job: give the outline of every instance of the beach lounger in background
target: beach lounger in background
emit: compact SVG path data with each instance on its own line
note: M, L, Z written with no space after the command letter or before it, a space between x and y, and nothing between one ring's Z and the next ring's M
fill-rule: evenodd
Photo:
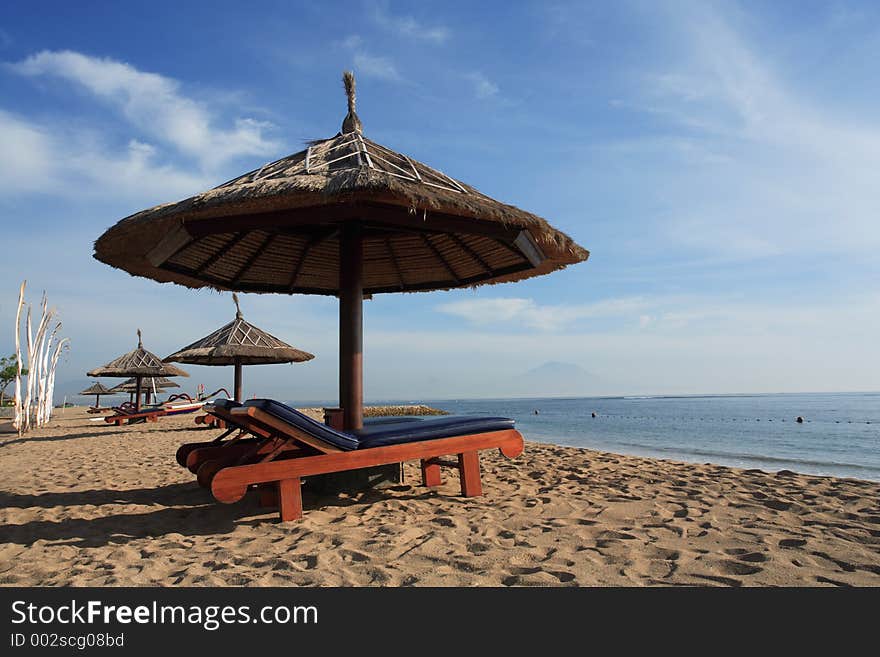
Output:
M249 455L248 461L221 465L206 460L199 468L200 479L209 484L216 500L226 503L238 502L252 486L261 488L261 503L273 496L280 509L281 520L293 520L302 517L301 481L306 477L416 460L420 460L424 486L436 486L441 484L440 467L451 463L442 460L443 456L457 455L456 465L460 474L462 496L482 495L478 452L482 450L496 448L507 457L516 457L523 452L523 437L514 427L513 420L502 418L443 417L410 421L389 421L365 425L363 429L349 433L335 430L279 402L264 399L250 401L230 411L231 416L249 429L260 428L271 435L262 445L262 453Z
M113 414L104 417L103 419L106 423L121 426L123 423L156 422L158 417L162 409L154 406L146 406L137 411L134 404L126 402L118 406L112 408Z
M204 406L204 402L191 400L188 395L177 395L162 404L141 407L140 411L135 411L133 406L129 404L114 408L115 414L103 418L105 422L119 426L125 423L130 424L144 421L155 422L161 417L195 412Z

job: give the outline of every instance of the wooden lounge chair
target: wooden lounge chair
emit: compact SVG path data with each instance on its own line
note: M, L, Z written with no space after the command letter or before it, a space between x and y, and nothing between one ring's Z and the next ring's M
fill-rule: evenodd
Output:
M187 394L174 395L164 402L144 406L137 412L133 404L127 403L113 408L114 414L104 418L105 422L119 426L124 423L130 424L143 421L155 422L161 417L195 412L203 407L204 403L200 401L193 401Z
M248 454L252 446L269 438L270 434L262 428L241 423L231 416L230 410L241 405L233 400L219 399L204 407L206 413L222 422L226 430L212 440L184 444L179 447L176 454L178 464L196 474L203 463L213 461L222 464L237 462L239 458Z
M273 457L299 448L295 442L281 440L269 429L247 416L234 416L231 411L242 405L232 400L218 400L205 407L206 412L224 423L227 429L214 440L185 444L178 448L176 458L178 463L197 475L199 485L209 488L212 476L221 468L231 465L240 465L261 460L268 452L274 452ZM413 416L404 417L377 417L365 419L365 423L371 427L381 424L417 421L423 419Z
M260 454L252 454L248 462L213 467L211 460L200 465L199 474L207 468L213 470L206 477L216 500L230 504L241 499L250 487L262 488L261 502L265 504L271 496L278 503L281 521L302 518L301 480L306 477L420 459L424 486L441 485L441 466L451 464L440 457L456 454L463 496L482 495L478 452L497 447L506 457L516 457L523 452L523 437L514 427L513 420L502 418L466 418L448 417L427 419L416 422L387 422L371 425L350 433L334 430L276 401L263 399L249 401L231 411L232 417L248 428L258 427L270 433L271 447Z
M165 414L164 409L157 407L144 407L139 411L135 411L133 406L124 405L124 406L113 408L114 414L103 418L106 423L120 426L124 423L130 424L142 422L156 422L160 416Z
M197 415L194 419L195 424L202 425L206 428L216 428L223 429L227 427L225 421L208 412L203 415Z

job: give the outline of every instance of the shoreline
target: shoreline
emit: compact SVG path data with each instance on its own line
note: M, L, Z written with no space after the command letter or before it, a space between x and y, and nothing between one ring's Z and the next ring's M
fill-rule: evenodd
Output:
M306 517L300 522L278 524L273 510L261 509L250 495L237 505L219 505L174 463L174 451L181 442L210 438L212 431L196 428L190 415L162 419L158 423L117 428L90 423L83 411L68 410L48 427L24 436L3 435L0 449L0 585L192 585L542 585L880 585L880 483L866 480L737 468L617 454L528 441L524 455L512 461L487 452L483 460L485 496L478 498L459 498L455 471L444 471L445 482L436 493L420 487L417 464L406 464L406 482L392 488L340 496L305 495Z

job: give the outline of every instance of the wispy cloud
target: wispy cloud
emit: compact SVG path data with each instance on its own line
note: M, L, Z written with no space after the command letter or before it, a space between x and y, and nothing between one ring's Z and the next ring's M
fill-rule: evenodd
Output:
M683 56L653 64L653 71L639 80L642 109L664 120L690 149L669 149L653 137L645 138L637 155L630 140L626 148L652 169L654 182L662 182L658 198L663 207L662 237L675 247L753 258L792 252L813 253L865 251L880 247L880 204L874 172L880 169L880 123L871 114L858 118L849 107L845 112L830 99L802 94L795 83L780 73L786 67L760 43L748 40L735 26L742 23L713 5L691 4L659 10Z
M411 39L425 41L436 44L441 44L447 41L451 35L450 30L442 25L428 25L409 15L395 15L390 12L387 2L374 2L371 6L370 16L381 27L397 35Z
M0 151L0 191L7 195L36 193L63 197L95 195L145 199L192 194L207 186L210 181L205 177L185 171L170 164L159 161L153 146L133 139L122 149L107 147L96 134L85 131L73 131L65 127L43 124L0 110L0 142L5 146Z
M216 168L237 157L269 154L277 149L277 144L265 136L270 124L249 118L235 118L230 127L219 127L217 118L204 104L185 95L178 81L155 73L141 71L126 63L108 58L98 58L71 51L43 51L12 65L12 69L23 75L35 77L58 77L76 85L121 112L124 117L142 133L167 144L183 153L198 159L204 168Z
M373 55L363 51L359 51L354 53L354 65L357 71L365 75L391 81L399 81L401 77L395 65L390 58Z
M474 324L481 326L496 324L515 324L526 328L544 331L555 331L563 329L579 320L590 318L635 316L639 311L657 303L638 297L610 299L586 304L574 304L554 305L540 304L530 298L502 298L468 299L441 304L436 308L439 312L460 317Z
M464 76L472 85L475 96L480 99L486 99L496 97L499 92L499 87L485 75L480 72L470 72Z
M368 49L364 38L358 34L351 34L335 44L352 52L354 71L365 76L400 83L403 79L394 61L389 57L375 54Z

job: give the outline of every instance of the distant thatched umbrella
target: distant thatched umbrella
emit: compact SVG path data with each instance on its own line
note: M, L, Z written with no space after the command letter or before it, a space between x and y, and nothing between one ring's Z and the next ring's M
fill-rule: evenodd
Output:
M493 199L439 171L365 138L355 110L354 76L344 74L349 109L339 135L312 143L306 150L271 163L194 197L146 210L122 220L96 240L95 258L136 275L187 286L241 291L337 295L340 300L340 398L346 429L358 428L362 422L362 302L365 295L387 292L437 290L519 280L547 273L587 259L589 253L542 218Z
M155 389L180 388L179 384L164 377L147 377L142 380L142 388L149 390ZM136 388L136 378L130 378L111 389L114 392L134 392Z
M180 388L178 384L164 377L147 377L142 380L142 387L145 402L149 402L150 398L151 392L168 388ZM135 378L131 378L112 388L112 392L129 393L133 401L136 390L137 383Z
M77 394L84 396L96 395L95 407L98 408L100 405L100 396L114 394L112 390L109 389L99 382L96 383Z
M244 320L241 312L237 295L233 292L233 300L236 306L236 315L234 320L209 335L166 357L163 361L213 366L234 366L234 397L236 401L242 401L242 366L246 365L302 362L314 359L313 355L295 348Z
M114 360L102 367L97 368L87 373L90 377L134 377L136 385L135 390L135 404L136 410L140 410L141 401L140 397L143 377L170 376L190 376L186 372L172 365L164 363L159 357L143 348L141 332L138 328L138 348Z

